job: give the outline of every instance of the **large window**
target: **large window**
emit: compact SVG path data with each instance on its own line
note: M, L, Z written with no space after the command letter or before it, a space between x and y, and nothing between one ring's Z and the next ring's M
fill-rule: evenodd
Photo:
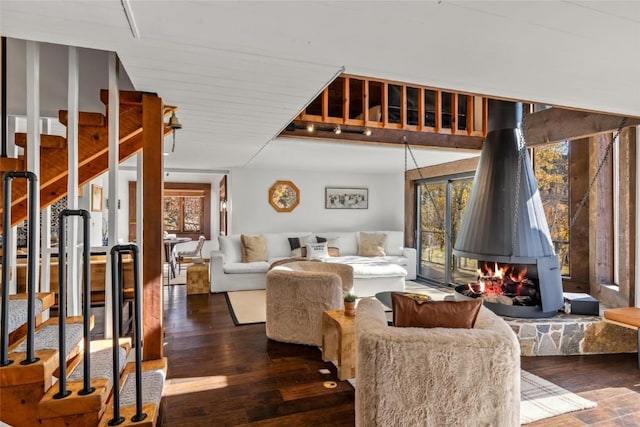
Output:
M558 255L562 276L570 276L569 249L570 226L569 209L569 142L563 142L536 147L533 151L533 158L534 170L539 192L544 209L555 251Z

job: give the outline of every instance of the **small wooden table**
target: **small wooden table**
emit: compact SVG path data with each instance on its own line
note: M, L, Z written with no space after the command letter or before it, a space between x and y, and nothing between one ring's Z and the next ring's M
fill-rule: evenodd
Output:
M354 322L355 317L345 315L343 310L334 310L330 311L324 311L322 325L322 359L325 361L337 360L338 376L339 380L344 380L355 377L356 350L355 345Z

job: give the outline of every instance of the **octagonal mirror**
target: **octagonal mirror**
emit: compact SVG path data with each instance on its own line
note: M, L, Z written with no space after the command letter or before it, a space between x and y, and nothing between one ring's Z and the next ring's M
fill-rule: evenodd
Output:
M269 202L274 209L279 212L291 212L296 208L300 200L300 192L297 186L290 181L279 180L270 187L269 192Z

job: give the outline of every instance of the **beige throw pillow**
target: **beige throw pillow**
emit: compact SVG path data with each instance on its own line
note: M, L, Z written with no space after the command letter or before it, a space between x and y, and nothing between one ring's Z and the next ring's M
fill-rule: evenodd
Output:
M386 256L384 249L386 239L386 234L373 233L369 233L361 232L360 235L358 255L361 256Z
M247 235L241 235L242 262L245 263L260 261L267 261L267 254L266 245L265 241L264 236L260 235L253 236Z

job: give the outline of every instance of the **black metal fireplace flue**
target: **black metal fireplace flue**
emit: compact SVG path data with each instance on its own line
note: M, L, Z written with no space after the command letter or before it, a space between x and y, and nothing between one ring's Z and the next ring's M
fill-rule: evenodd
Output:
M520 309L516 306L495 307L491 304L491 308L499 314L516 317L551 317L563 306L562 283L558 260L553 245L529 156L526 150L522 149L524 141L518 125L522 117L522 104L499 101L489 101L489 131L483 147L467 205L455 243L453 253L458 256L499 263L534 265L539 285L540 307Z

